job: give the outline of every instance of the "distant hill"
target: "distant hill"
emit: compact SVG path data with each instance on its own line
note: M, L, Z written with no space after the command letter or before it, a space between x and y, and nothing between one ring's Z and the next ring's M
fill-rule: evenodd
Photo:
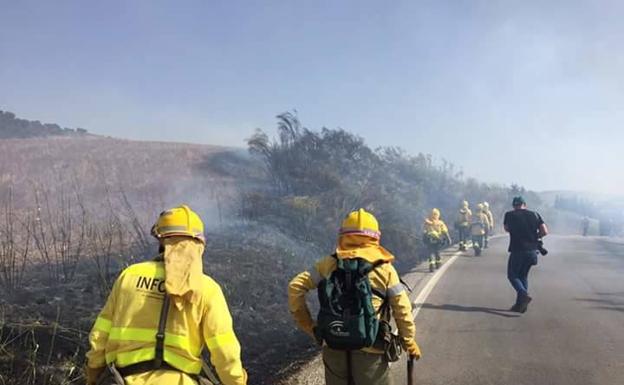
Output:
M80 128L73 129L59 126L58 124L50 123L42 123L39 121L33 121L17 118L14 113L0 110L0 139L21 138L46 137L51 136L67 136L84 135L88 134L87 130Z
M10 188L13 192L15 205L25 208L34 204L34 194L37 189L43 188L54 194L62 191L71 192L77 187L85 197L87 206L99 206L105 202L108 194L116 196L119 190L124 189L134 201L140 201L153 210L162 210L163 205L185 202L196 206L212 199L217 189L224 189L233 178L218 168L222 164L229 164L224 157L232 156L233 149L215 146L183 143L142 142L87 135L80 135L0 140L0 197Z

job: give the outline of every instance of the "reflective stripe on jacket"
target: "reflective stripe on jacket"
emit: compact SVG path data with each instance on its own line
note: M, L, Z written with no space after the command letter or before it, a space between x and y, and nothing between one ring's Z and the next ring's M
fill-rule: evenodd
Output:
M162 262L145 262L130 266L123 271L115 283L105 305L96 320L89 337L91 349L87 354L89 368L99 368L111 363L119 367L123 367L141 362L153 360L155 356L155 341L164 294L164 267ZM240 359L240 346L232 328L232 319L220 286L211 278L204 275L203 294L200 302L196 305L189 303L180 311L174 306L169 307L164 343L164 359L167 363L185 373L198 374L201 369L201 350L206 345L210 351L211 361L225 385L245 385L247 376ZM191 378L180 373L182 377Z
M406 345L414 344L415 330L412 314L411 302L398 274L391 263L383 263L369 273L369 278L372 288L385 294L397 326L399 334ZM299 328L314 338L313 329L315 323L311 315L305 300L305 295L309 291L317 288L320 281L324 278L329 277L336 268L336 259L330 255L318 261L307 271L300 273L291 280L288 290L289 300L289 309ZM383 301L377 295L373 295L372 301L374 307L377 312ZM382 353L379 349L363 348L365 352Z

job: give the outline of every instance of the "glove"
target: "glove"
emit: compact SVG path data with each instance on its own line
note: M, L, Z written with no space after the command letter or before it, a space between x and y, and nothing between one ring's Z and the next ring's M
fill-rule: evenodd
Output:
M417 360L421 358L421 353L420 349L418 345L414 339L407 339L409 340L404 340L405 345L405 349L409 355L411 357Z
M84 371L85 371L86 383L88 385L94 385L96 384L99 377L106 367L94 368L88 367L90 366L85 366Z

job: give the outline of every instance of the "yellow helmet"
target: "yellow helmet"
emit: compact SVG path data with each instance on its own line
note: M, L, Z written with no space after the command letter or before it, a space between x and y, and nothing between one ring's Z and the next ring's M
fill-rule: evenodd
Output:
M169 209L161 213L157 221L152 228L151 232L153 236L159 239L175 236L188 236L199 240L205 244L204 230L204 226L201 218L186 205L181 206Z
M484 207L485 206L481 203L480 203L476 205L478 206L477 207L478 211L483 211Z
M380 239L381 233L380 233L377 219L370 213L362 209L358 209L360 210L351 212L342 222L340 230L340 235L364 235L376 239Z
M462 201L462 206L463 208L467 208L469 207L469 203L465 200Z
M440 217L440 213L439 209L435 208L433 208L431 212L430 218L435 219L439 219Z

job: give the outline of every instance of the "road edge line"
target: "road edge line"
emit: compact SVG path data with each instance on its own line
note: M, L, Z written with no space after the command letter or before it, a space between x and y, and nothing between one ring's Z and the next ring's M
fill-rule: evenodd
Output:
M440 269L438 269L421 290L415 300L411 302L413 308L412 313L412 317L414 320L419 313L424 303L439 281L444 274L462 253L466 251L456 251L449 260L445 262ZM490 240L502 237L505 234L497 234L489 237Z
M416 298L412 303L413 308L412 313L412 317L415 319L422 307L422 306L438 282L444 274L462 253L462 251L458 251L453 254L453 256L443 263L442 267L435 272L433 276L429 279L425 285L421 290Z

